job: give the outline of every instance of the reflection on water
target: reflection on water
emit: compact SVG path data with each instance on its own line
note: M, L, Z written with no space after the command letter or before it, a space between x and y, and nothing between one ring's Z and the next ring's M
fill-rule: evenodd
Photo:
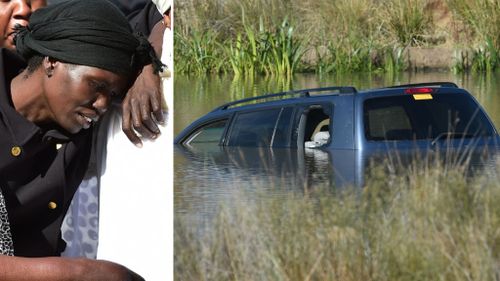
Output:
M175 149L175 213L191 214L199 218L212 212L220 203L229 204L234 200L254 200L263 195L272 196L293 192L302 194L319 185L336 186L345 181L359 182L355 173L360 164L355 161L343 161L353 155L337 153L333 156L320 150L258 149L251 151L232 148L211 147L194 149ZM355 86L358 90L400 84L434 81L451 81L466 89L473 94L486 110L497 128L500 124L500 78L500 73L485 75L456 75L445 72L431 72L427 73L405 73L397 75L381 75L361 73L356 74L324 76L320 77L313 74L295 75L292 81L285 81L260 77L251 78L244 80L233 80L227 76L207 77L203 78L176 76L175 83L175 135L190 123L223 103L243 98L292 89L310 88L332 86ZM234 195L242 192L245 194L245 199Z

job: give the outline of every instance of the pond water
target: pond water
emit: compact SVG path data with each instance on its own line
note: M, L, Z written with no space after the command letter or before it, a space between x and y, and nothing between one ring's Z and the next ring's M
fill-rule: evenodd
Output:
M221 203L227 205L239 200L255 200L262 196L278 196L292 192L301 194L306 193L316 186L335 184L338 179L332 180L331 155L319 153L309 153L298 150L281 149L267 150L263 149L250 151L217 148L193 150L176 149L174 156L174 205L177 218L187 216L202 219L213 212ZM175 118L174 131L175 135L192 122L221 104L239 99L285 90L334 86L354 86L359 90L400 84L445 81L453 82L472 93L487 112L497 128L500 128L500 73L488 74L462 74L458 75L447 72L421 72L393 75L382 75L361 73L355 74L333 75L297 74L289 81L260 77L234 80L232 76L197 77L175 76L174 114Z

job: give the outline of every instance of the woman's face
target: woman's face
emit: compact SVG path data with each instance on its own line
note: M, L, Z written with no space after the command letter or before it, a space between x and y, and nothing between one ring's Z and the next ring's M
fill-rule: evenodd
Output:
M12 49L16 48L13 41L14 37L13 31L16 24L19 24L24 26L28 24L28 19L32 12L29 0L0 0L0 47Z
M50 74L45 76L44 91L45 98L50 120L57 123L68 132L73 134L77 133L82 129L87 129L101 117L110 105L112 96L116 95L121 96L125 93L128 84L125 76L119 75L112 72L94 67L68 64L56 61L50 63L49 70Z

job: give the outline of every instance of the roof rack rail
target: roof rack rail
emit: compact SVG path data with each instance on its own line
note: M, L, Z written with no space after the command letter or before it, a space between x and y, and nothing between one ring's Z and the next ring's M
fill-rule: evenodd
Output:
M224 110L230 107L235 105L252 101L281 97L290 96L309 97L311 92L335 91L337 91L340 93L357 93L357 88L350 86L337 86L333 87L328 87L305 89L288 91L264 95L255 97L247 98L231 102L224 104L213 110L214 111L220 110Z
M421 83L405 84L386 87L384 88L395 88L414 87L435 86L446 87L458 88L458 87L455 83L451 82L428 82L426 83Z

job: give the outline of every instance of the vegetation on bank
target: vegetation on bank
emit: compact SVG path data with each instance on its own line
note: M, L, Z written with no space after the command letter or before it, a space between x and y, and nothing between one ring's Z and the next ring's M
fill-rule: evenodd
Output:
M449 167L427 163L422 165L412 165L402 174L374 169L364 190L350 189L336 192L314 189L305 194L297 195L290 194L277 198L262 195L258 200L244 200L245 196L231 200L235 204L221 209L204 227L192 223L182 214L175 214L175 280L428 280L500 280L500 183L497 170L488 176L466 177L465 167L459 165Z
M189 0L176 3L175 52L176 72L197 74L216 73L233 73L240 76L257 73L272 75L290 75L295 72L313 72L322 73L363 71L375 71L390 72L404 70L408 67L405 51L410 47L446 47L455 50L453 71L492 71L500 67L500 2L495 0L384 0L380 1L362 0L255 0L246 1L226 0L207 1L199 0Z

